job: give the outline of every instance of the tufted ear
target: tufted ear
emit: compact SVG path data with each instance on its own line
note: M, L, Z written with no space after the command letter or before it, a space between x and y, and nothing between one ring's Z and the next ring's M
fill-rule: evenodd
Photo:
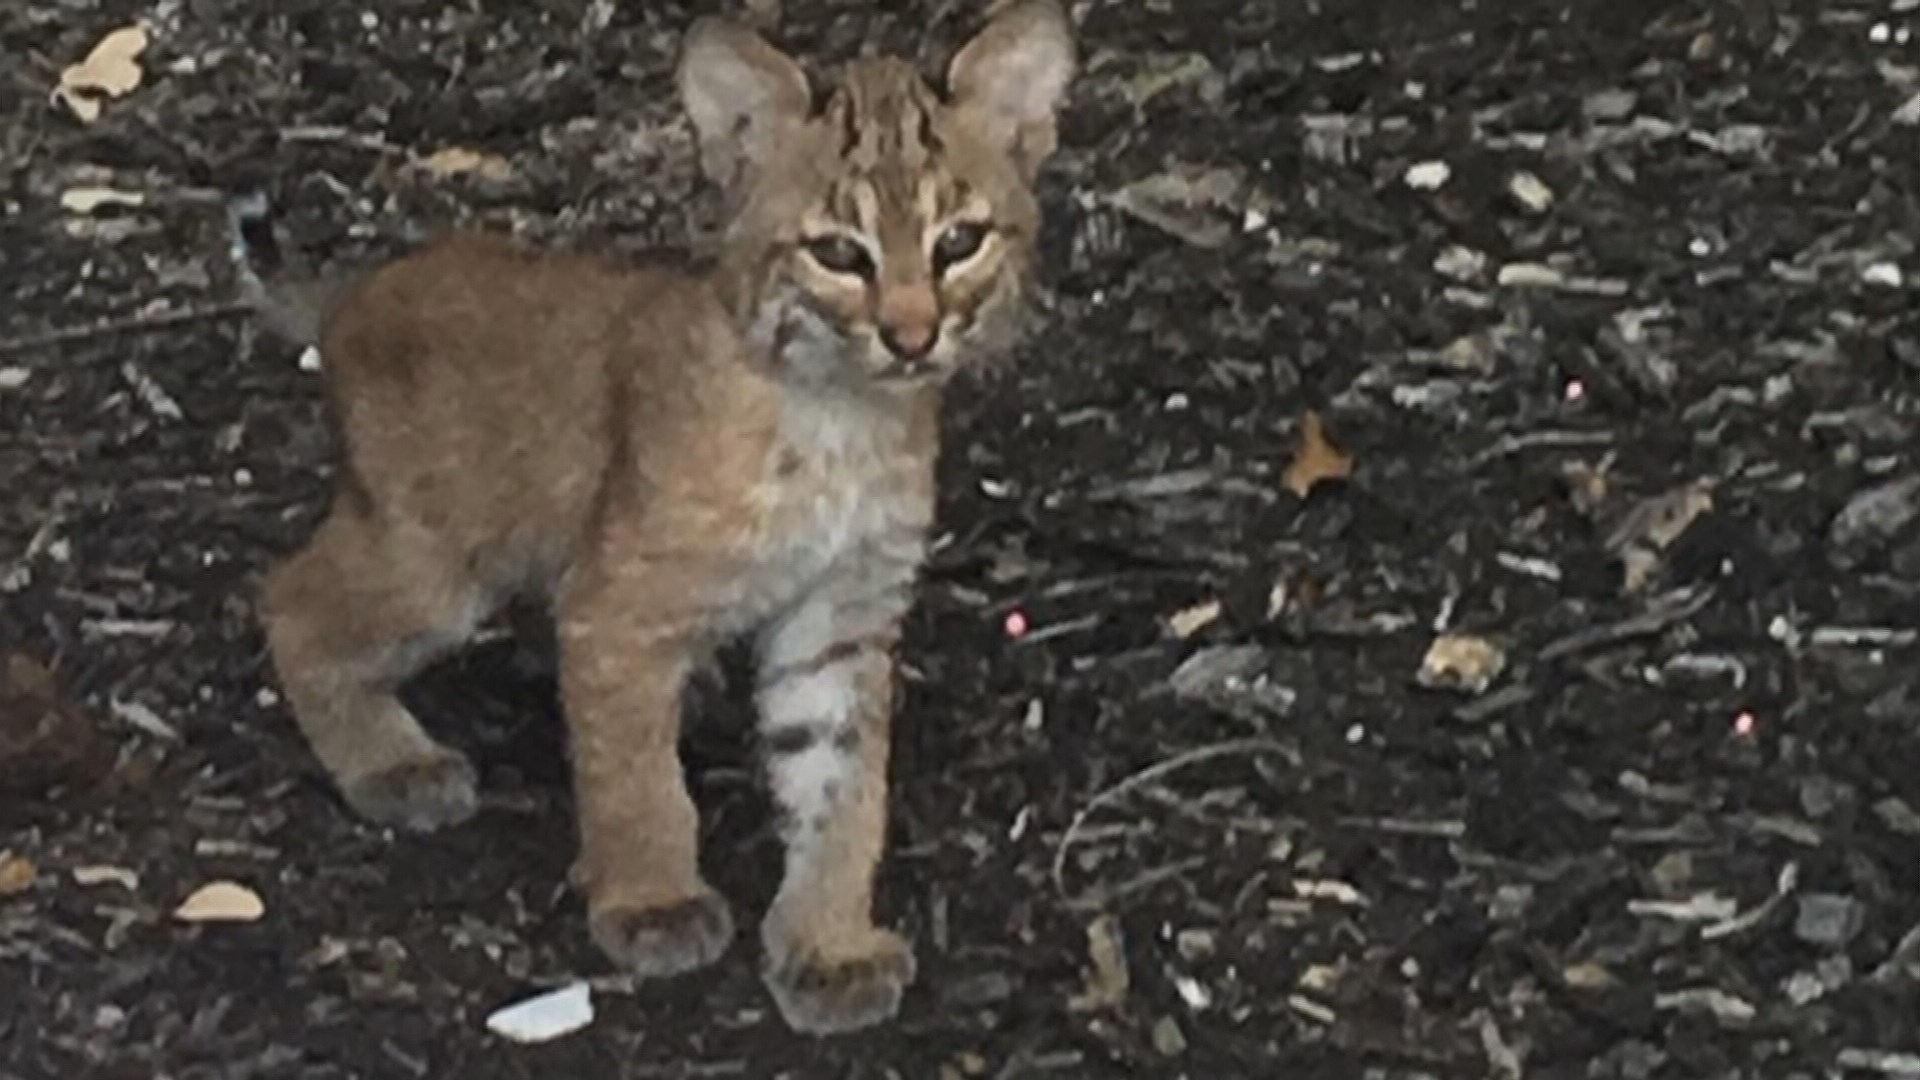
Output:
M955 55L948 72L948 89L956 106L992 141L1006 149L1029 181L1056 146L1056 118L1075 67L1073 32L1068 17L1055 0L1014 0L1002 3L987 25Z
M707 177L729 194L735 193L750 170L763 165L783 124L805 120L811 109L811 93L805 73L796 62L752 30L711 16L697 21L686 36L678 72L679 92L696 131L702 167Z

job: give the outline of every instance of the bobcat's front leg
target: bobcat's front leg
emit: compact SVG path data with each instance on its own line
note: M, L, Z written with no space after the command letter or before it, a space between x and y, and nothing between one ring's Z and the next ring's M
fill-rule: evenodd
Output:
M893 673L892 651L900 619L910 603L913 567L907 560L853 559L765 632L759 644L758 697L768 772L786 846L785 877L762 928L767 982L785 1020L796 1030L817 1034L854 1030L892 1018L914 973L913 953L901 937L874 924L871 911L874 877L884 849Z
M580 568L563 599L558 621L563 706L568 720L581 848L574 876L586 897L592 937L604 952L641 976L663 976L690 970L717 960L735 931L728 906L703 879L698 868L698 820L678 755L681 691L692 664L702 609L700 575L689 567L662 568L646 559L607 551Z

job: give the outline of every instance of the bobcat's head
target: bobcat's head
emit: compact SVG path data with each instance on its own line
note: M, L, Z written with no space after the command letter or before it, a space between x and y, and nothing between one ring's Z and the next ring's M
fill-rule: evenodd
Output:
M943 93L928 85L912 67L896 58L855 60L817 94L798 64L749 29L704 19L689 34L679 72L681 92L697 133L703 170L724 192L730 209L720 262L723 285L751 340L790 377L809 382L914 386L942 380L970 360L1005 349L1015 335L1039 221L1032 179L1055 145L1056 115L1074 68L1071 26L1055 0L1014 0L952 58Z

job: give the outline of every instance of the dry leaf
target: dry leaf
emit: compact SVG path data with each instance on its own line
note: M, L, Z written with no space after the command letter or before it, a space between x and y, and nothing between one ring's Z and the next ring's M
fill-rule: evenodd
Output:
M1184 640L1218 619L1222 612L1222 605L1217 599L1209 601L1177 611L1168 618L1169 628L1176 638Z
M37 869L34 863L25 857L15 855L10 851L0 851L0 898L12 897L24 892L31 887L37 876Z
M1086 933L1091 969L1088 973L1086 990L1069 1001L1069 1008L1074 1011L1093 1011L1117 1007L1124 1002L1130 987L1130 975L1118 918L1104 913L1089 924Z
M257 893L243 885L228 881L215 881L202 886L189 896L174 912L174 918L186 922L251 922L259 920L264 914L264 903Z
M63 103L84 123L91 123L98 119L103 107L102 98L120 98L141 84L143 72L138 59L148 46L149 38L144 26L136 24L106 34L81 63L64 68L52 98Z
M137 207L145 203L145 193L119 190L102 187L81 187L67 190L60 196L60 204L65 211L78 214L89 214L104 206L120 206Z
M1476 694L1483 693L1504 668L1506 660L1504 652L1492 642L1482 637L1459 634L1443 634L1436 638L1425 655L1416 676L1417 682L1424 687L1463 689Z
M1284 474L1283 483L1299 497L1305 498L1314 485L1324 480L1341 479L1351 475L1352 457L1338 450L1327 440L1319 413L1309 409L1301 422L1299 449Z
M513 172L511 164L501 156L460 147L446 147L416 161L416 167L442 178L459 175L473 175L488 181L500 182L512 178Z

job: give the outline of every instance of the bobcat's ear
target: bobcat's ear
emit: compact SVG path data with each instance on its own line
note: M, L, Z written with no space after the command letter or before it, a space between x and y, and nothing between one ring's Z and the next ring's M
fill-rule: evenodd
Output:
M1029 182L1055 148L1057 115L1075 70L1073 31L1067 15L1055 0L1014 0L1002 4L986 26L956 54L949 67L948 87L956 108L991 142L1004 148Z
M703 172L726 193L735 193L752 170L763 165L784 125L805 120L811 109L811 90L801 66L749 28L709 16L696 22L687 35L678 72L679 91L696 132Z

